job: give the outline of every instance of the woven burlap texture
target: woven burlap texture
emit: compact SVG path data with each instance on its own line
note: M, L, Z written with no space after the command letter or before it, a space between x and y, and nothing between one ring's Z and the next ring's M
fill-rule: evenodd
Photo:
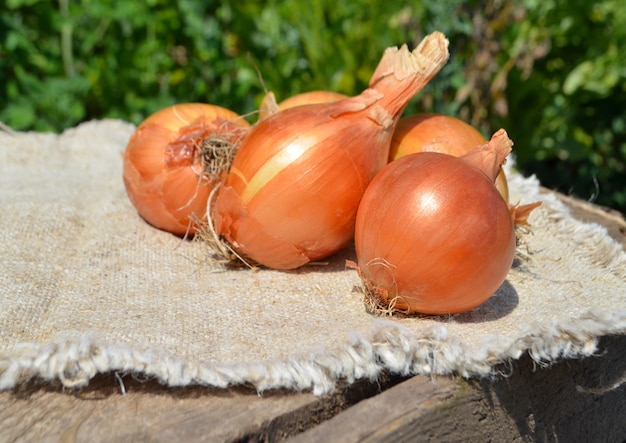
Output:
M401 318L379 318L365 311L357 272L345 268L345 260L356 258L350 246L325 264L288 272L226 268L210 261L210 252L202 243L185 241L149 226L139 217L127 198L122 180L122 153L135 126L119 120L87 122L60 135L0 131L0 389L11 389L30 379L61 382L68 387L85 386L95 374L114 371L154 378L171 387L197 384L218 387L249 383L261 391L273 388L311 390L317 394L331 391L339 380L350 382L360 378L376 378L384 370L405 374L458 374L468 377L491 375L527 351L539 363L591 355L600 336L626 332L626 256L622 247L608 237L603 227L576 221L551 193L541 192L538 181L508 170L513 202L544 202L531 216L532 231L522 235L518 256L504 284L488 302L470 312L452 316Z

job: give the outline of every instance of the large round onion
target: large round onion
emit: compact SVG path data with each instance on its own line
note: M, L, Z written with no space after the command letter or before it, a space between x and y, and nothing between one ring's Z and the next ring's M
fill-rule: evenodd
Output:
M512 144L502 129L493 138L489 144L460 158L440 153L418 153L405 156L390 163L377 174L366 191L360 204L356 221L355 242L359 272L370 297L377 302L392 309L414 313L435 314L452 314L472 309L487 300L504 281L514 258L516 242L514 225L507 205L494 186L494 180Z
M359 95L332 103L302 105L283 110L260 121L247 133L233 162L230 172L219 189L211 212L215 230L238 255L268 267L278 269L291 269L326 257L342 248L352 239L357 208L365 188L376 173L386 164L393 130L402 112L410 100L444 65L448 56L448 42L441 33L432 33L412 53L407 47L387 49L372 77L369 88Z

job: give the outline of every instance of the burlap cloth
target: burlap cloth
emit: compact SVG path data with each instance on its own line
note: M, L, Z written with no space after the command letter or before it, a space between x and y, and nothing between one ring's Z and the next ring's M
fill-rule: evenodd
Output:
M127 198L122 181L122 153L134 127L126 122L109 120L85 123L60 135L0 131L0 389L10 389L31 378L62 381L65 386L84 386L97 372L118 371L156 379L169 386L197 384L218 387L248 383L260 391L273 388L310 389L319 394L332 390L337 381L376 377L384 370L407 374L460 374L468 377L492 375L505 363L527 352L539 363L591 355L601 335L626 333L626 253L601 227L576 221L552 194L540 193L538 181L508 170L513 202L545 201L531 216L532 232L523 236L516 261L505 283L487 303L468 313L452 316L409 318L377 318L365 312L356 271L344 269L345 258L355 259L350 248L330 259L327 266L310 266L294 272L229 270L210 262L208 250L200 243L182 240L148 226L137 214Z

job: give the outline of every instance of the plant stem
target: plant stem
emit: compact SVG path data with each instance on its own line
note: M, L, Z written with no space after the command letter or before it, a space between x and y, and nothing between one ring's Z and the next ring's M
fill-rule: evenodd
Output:
M72 38L73 26L72 26L69 14L69 0L59 0L59 8L63 21L61 29L61 50L65 73L68 77L72 77L75 73L73 57L73 45Z

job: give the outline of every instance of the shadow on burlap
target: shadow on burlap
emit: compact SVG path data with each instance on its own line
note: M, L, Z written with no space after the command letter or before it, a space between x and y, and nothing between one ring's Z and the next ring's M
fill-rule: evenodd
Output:
M318 395L332 390L338 380L375 379L384 370L405 374L459 374L468 378L494 375L499 364L529 353L536 362L545 363L593 354L600 336L626 333L626 253L601 227L576 221L551 193L541 193L537 179L523 177L508 168L512 202L544 202L531 216L532 231L523 235L516 260L506 281L488 302L470 312L452 316L401 318L376 318L365 311L357 272L345 269L345 259L355 259L351 247L330 258L327 265L286 272L268 270L228 269L210 262L210 253L201 243L185 241L150 227L139 217L126 196L122 180L122 153L134 127L119 120L88 122L61 134L0 132L0 389L11 389L30 379L59 380L67 387L85 386L94 375L114 370L155 378L169 386L201 385L220 387L247 383L261 391L274 388L311 390Z

